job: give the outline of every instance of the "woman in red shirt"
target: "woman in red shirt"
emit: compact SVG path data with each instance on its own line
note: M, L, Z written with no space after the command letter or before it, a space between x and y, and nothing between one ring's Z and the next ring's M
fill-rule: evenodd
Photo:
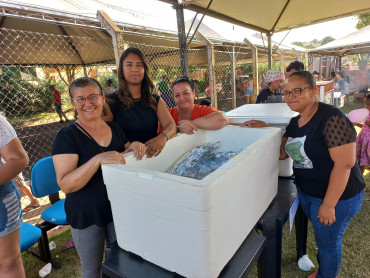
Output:
M194 104L195 95L192 81L186 75L178 78L173 82L172 87L176 107L168 109L176 124L177 128L177 132L192 134L199 129L215 130L223 127L229 123L227 116L222 112L212 107ZM159 131L162 130L160 126Z

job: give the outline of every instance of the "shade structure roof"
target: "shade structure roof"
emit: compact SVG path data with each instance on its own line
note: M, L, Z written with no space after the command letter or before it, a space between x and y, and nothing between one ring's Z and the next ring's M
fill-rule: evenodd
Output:
M314 49L307 51L311 54L317 54L335 56L340 56L356 54L365 53L370 53L370 25L355 32L326 44Z
M370 1L366 0L309 0L264 0L252 1L230 0L179 0L185 8L196 12L205 13L210 16L245 27L266 33L273 33L314 24L352 15L370 11ZM178 0L160 0L174 5L178 4Z

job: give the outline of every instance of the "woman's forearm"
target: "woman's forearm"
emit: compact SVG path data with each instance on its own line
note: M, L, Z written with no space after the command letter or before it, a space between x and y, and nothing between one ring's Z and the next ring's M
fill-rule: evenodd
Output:
M211 114L194 120L193 119L193 123L196 124L197 128L201 129L212 130L220 129L221 128L230 123L225 113L221 112L215 112Z
M348 181L350 174L351 168L342 164L343 165L334 164L334 166L331 172L329 183L323 202L324 205L328 207L335 207L337 203L344 191L348 182Z
M0 166L0 185L10 181L15 177L23 170L25 169L28 164L28 156L26 156L22 158L8 160L1 168Z
M94 157L87 162L81 166L75 169L60 177L58 177L58 166L68 162L66 160L64 157L53 156L55 168L56 166L58 184L65 194L75 192L83 188L90 180L100 167L100 162Z

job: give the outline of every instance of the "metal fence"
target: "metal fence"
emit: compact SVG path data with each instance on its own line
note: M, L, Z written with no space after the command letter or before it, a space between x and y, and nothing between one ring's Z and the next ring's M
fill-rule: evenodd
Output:
M22 207L26 208L32 201L27 186L22 186L28 183L32 166L40 159L50 155L54 139L59 130L74 120L75 115L67 92L69 83L80 76L89 76L97 79L105 89L110 78L113 82L113 87L117 89L117 70L114 61L108 61L104 63L83 65L74 63L76 52L64 47L71 38L66 36L0 28L0 48L3 56L0 65L0 110L14 127L30 159L29 166L23 171L24 181L17 182L22 195ZM125 41L126 45L140 48L147 58L150 66L150 76L157 85L163 78L169 84L177 77L181 75L180 57L178 48ZM228 111L233 108L232 65L224 62L231 59L231 53L227 51L216 51L216 81L218 89L217 93L218 99L217 105L219 110ZM209 82L208 64L194 65L194 61L201 56L207 62L207 53L205 48L189 49L188 55L190 70L190 77L196 81L197 104L203 99L208 98L207 89ZM99 45L112 45L112 41L108 39L85 37L73 37L73 44L81 48L87 47L87 42L95 42L97 47L89 51L91 56L109 56L114 57L113 47L99 47ZM37 200L40 206L24 214L25 220L34 223L39 222L39 215L50 203L48 197ZM61 93L62 109L66 116L67 120L63 116L56 113L53 101L53 95L49 88L51 84ZM238 90L236 102L238 106L245 104L245 98L242 90ZM57 61L61 54L67 62L62 64L53 62L53 58ZM27 42L37 40L37 46L33 47ZM37 63L29 63L31 55L33 59L37 58ZM159 86L157 86L157 93L161 94ZM168 107L174 104L167 101ZM67 61L71 56L71 63ZM63 198L63 192L59 196Z

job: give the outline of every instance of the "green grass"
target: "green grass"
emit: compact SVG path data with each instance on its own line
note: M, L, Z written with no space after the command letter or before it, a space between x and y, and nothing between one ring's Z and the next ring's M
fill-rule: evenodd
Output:
M370 277L370 266L368 257L370 253L370 196L369 192L370 188L370 171L365 171L365 180L367 184L362 210L351 222L345 233L343 241L343 259L339 275L342 278L361 278ZM282 261L282 277L287 278L302 278L306 277L317 269L317 265L316 255L317 251L312 228L309 222L307 246L307 252L309 257L314 263L316 268L309 272L305 272L299 269L296 260L296 250L294 225L291 234L289 231L289 224L284 225L283 236ZM80 262L77 254L75 248L61 250L60 246L72 240L70 230L67 230L49 239L55 241L57 248L51 251L52 258L61 264L62 268L58 269L53 268L49 277L55 278L80 277ZM25 251L22 256L27 278L39 277L37 272L46 264ZM352 103L352 98L350 95L350 103L341 109L346 113L352 110L365 107L362 103ZM257 277L256 266L248 277Z

